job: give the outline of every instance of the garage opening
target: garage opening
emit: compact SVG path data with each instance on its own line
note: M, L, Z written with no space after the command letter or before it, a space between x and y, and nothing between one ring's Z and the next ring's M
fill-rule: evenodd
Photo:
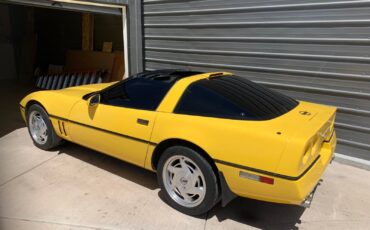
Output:
M99 5L90 5L45 1L20 1L21 4L0 3L0 87L1 97L0 101L8 113L2 113L1 119L5 123L0 125L2 129L0 136L14 129L14 126L24 125L20 118L15 121L17 125L8 123L19 117L18 106L19 100L28 93L32 91L47 89L55 90L68 87L95 83L116 81L124 78L127 70L126 31L125 8L106 7Z

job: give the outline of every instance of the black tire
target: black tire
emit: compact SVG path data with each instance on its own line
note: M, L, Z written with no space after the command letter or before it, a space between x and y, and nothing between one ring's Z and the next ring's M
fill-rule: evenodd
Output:
M215 173L208 161L197 152L190 148L183 146L172 146L165 150L161 156L158 163L157 172L157 176L158 182L162 191L164 200L172 207L179 211L188 215L197 216L203 214L207 212L214 207L218 200L219 196L219 187ZM194 207L187 207L181 204L171 197L165 186L165 182L163 177L163 173L166 162L171 160L175 156L183 156L189 159L195 163L202 173L204 177L206 186L205 193L203 200L198 204Z
M27 125L30 136L33 141L34 145L41 149L45 150L49 150L63 143L63 139L58 136L55 132L48 115L46 111L39 105L37 104L33 104L28 108L26 116L27 120ZM46 125L47 129L46 133L47 137L46 142L41 144L36 142L34 138L31 133L29 121L30 121L30 114L34 111L35 111L39 113Z

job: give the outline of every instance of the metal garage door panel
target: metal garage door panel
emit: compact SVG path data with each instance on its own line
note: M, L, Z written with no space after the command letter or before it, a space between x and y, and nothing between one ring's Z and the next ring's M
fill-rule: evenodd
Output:
M336 125L338 133L338 144L337 152L370 161L370 57L369 59L370 43L368 32L370 28L370 1L313 0L301 2L290 0L275 1L271 0L250 1L240 0L212 0L184 1L144 0L144 23L145 69L180 68L209 71L226 70L246 77L299 99L337 106L338 110Z

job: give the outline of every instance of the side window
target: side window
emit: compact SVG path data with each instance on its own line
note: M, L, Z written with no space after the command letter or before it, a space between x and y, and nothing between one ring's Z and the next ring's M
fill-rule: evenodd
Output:
M177 105L174 112L176 113L183 114L205 116L224 118L237 119L254 119L254 117L246 111L239 106L233 103L226 98L210 89L199 84L196 83L189 86L185 91L183 95Z
M170 88L171 84L162 81L149 79L139 78L134 78L129 80L125 81L110 89L103 93L102 94L102 98L101 100L103 104L131 108L147 110L155 110L158 106Z

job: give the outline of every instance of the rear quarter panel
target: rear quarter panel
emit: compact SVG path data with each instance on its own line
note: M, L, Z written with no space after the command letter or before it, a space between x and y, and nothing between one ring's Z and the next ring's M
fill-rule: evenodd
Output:
M159 143L165 140L174 138L188 141L197 145L209 154L211 158L270 171L275 171L276 168L286 144L284 136L276 134L281 130L279 126L274 123L266 122L243 121L195 116L158 112L151 140L152 142Z

